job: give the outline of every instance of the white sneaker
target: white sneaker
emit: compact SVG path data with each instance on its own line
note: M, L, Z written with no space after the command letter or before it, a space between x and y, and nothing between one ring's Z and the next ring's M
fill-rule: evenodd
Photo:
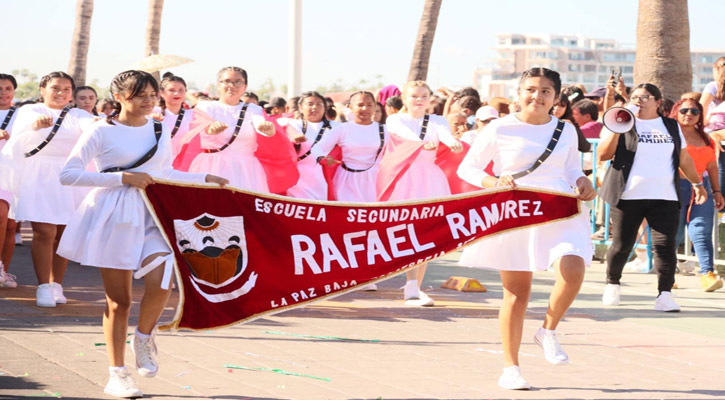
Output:
M674 300L671 292L667 291L662 291L655 301L655 310L659 311L670 312L680 312L680 307Z
M644 260L640 258L636 258L632 261L625 263L624 270L635 273L649 273L649 266L648 262L645 257Z
M51 284L42 284L37 287L36 294L36 305L39 307L56 307L56 302L54 297L53 290Z
M404 291L404 300L416 300L420 299L420 291L417 284L417 280L407 281L403 289Z
M143 393L140 391L131 377L127 369L124 367L123 369L117 370L109 368L109 372L110 376L107 384L104 389L104 393L112 396L124 398L129 398L142 397Z
M531 387L528 382L525 381L521 375L519 366L512 366L512 367L503 368L503 372L498 381L498 385L504 389L515 390L529 390Z
M428 296L425 292L419 291L417 299L413 298L405 301L405 304L411 306L430 307L434 306L434 300Z
M555 331L549 331L540 327L534 337L534 341L544 350L545 359L549 362L556 365L564 365L569 363L569 359L568 356L561 347L556 336Z
M15 236L15 245L18 246L22 246L23 244L22 237L20 233L16 233Z
M378 289L377 285L375 284L369 284L365 286L360 290L365 291L377 291Z
M602 298L603 305L608 306L618 306L620 302L620 293L621 289L620 285L616 284L606 284Z
M3 272L3 281L0 287L7 288L17 288L16 276L8 273Z
M136 363L137 371L141 376L150 378L154 377L158 373L159 367L157 359L158 355L156 344L155 342L156 328L154 328L150 335L150 337L146 339L140 339L137 335L133 334L131 341L131 348L136 358Z
M681 273L685 274L689 274L694 273L695 269L699 269L699 265L696 261L688 260L683 263L678 264L678 268L680 272Z
M63 291L62 285L58 283L54 282L50 283L52 287L55 300L56 304L66 304L68 299L64 296Z

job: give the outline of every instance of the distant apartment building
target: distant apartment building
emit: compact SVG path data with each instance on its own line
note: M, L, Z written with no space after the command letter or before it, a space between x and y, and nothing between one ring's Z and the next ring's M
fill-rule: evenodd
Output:
M491 67L476 70L474 76L474 87L478 88L483 98L500 97L514 97L521 72L532 67L545 67L560 72L563 85L581 83L589 90L606 85L613 70L620 71L627 85L632 87L635 49L622 46L615 40L587 38L579 35L564 35L550 34L542 35L498 34L495 49L499 55L492 60ZM693 91L701 91L708 82L712 81L712 65L718 57L725 55L725 49L715 51L692 51Z

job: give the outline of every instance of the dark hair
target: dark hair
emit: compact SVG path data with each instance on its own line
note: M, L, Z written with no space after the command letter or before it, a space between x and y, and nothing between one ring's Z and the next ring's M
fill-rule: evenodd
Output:
M578 110L579 113L583 115L590 115L593 121L597 120L599 116L597 104L591 100L587 99L582 99L584 100L579 101L571 106L573 110L574 109Z
M431 101L428 109L428 113L442 116L444 112L445 107L446 99L441 97L435 96L431 97Z
M570 104L573 104L583 99L584 99L584 94L581 89L575 86L568 86L562 90L562 93L567 96L568 100L569 100Z
M671 111L674 104L674 101L668 98L663 98L658 110L660 114L665 116L670 114Z
M252 98L256 100L257 101L259 101L259 98L257 94L253 92L247 91L242 94L242 97Z
M14 76L9 74L4 74L0 73L0 80L9 80L13 86L14 89L17 89L17 82Z
M385 106L381 103L376 101L376 110L378 106L379 107L381 111L382 116L381 117L381 121L378 123L383 125L386 123L387 117L387 113L385 109Z
M638 84L633 90L633 91L637 89L643 88L644 89L652 95L656 101L661 100L663 96L661 91L660 90L656 85L649 83Z
M113 98L113 94L125 95L125 99L131 99L138 96L149 84L158 94L159 90L159 85L154 76L144 71L133 70L129 70L120 73L113 78L110 87L110 94ZM112 113L107 116L106 120L109 124L113 124L112 119L120 113L122 104L114 99L112 103L114 109Z
M681 99L674 103L672 108L669 114L668 114L670 118L677 120L677 117L679 110L685 102L690 101L694 103L696 107L700 112L700 116L698 121L694 127L699 136L703 139L708 146L715 147L709 136L704 130L704 110L702 105L697 101L693 99L689 98L684 98L686 99Z
M619 102L620 103L626 104L628 100L618 93L615 93L614 96L614 102L617 103Z
M299 96L293 96L295 97L291 97L287 103L288 109L289 107L289 112L294 112L299 110L299 100L302 98Z
M348 99L348 103L350 103L352 99L353 98L358 95L369 96L375 104L377 101L373 93L372 93L368 91L360 90L354 92L350 95Z
M720 101L725 101L725 73L719 75L718 80L716 83L716 91L715 98Z
M225 71L230 71L228 70L234 71L242 75L245 84L248 84L248 79L247 72L243 69L239 67L233 66L229 66L223 68L218 71L217 76L217 80L219 80L221 76Z
M164 74L159 86L163 89L172 82L177 82L183 84L184 88L188 88L184 79L178 76L176 76L170 72L164 73ZM162 111L160 111L164 114L166 107L165 99L161 96L159 96L158 104Z
M84 90L91 90L94 94L96 97L96 104L98 101L98 95L96 91L93 87L89 86L78 86L80 87L76 87L73 94L73 99L75 103L75 98L77 97L78 93ZM98 116L98 112L96 108L96 107L95 103L92 109L92 114ZM76 107L77 109L77 104Z
M478 91L472 87L465 87L455 92L455 97L460 98L468 96L472 96L475 97L480 100L480 95Z
M50 81L55 78L66 79L70 81L73 90L75 90L75 83L73 77L66 73L61 71L54 71L42 77L39 83L39 88L45 88ZM40 102L45 102L41 94L40 98Z
M522 73L519 83L520 87L526 79L536 77L542 77L548 79L553 84L555 91L555 96L559 95L561 91L561 81L559 73L553 70L547 68L539 67L535 67L527 70Z
M403 102L400 96L394 96L390 97L386 100L385 105L393 108L397 110L401 110L403 107Z
M554 105L561 105L565 107L565 111L560 119L566 120L573 121L572 112L572 106L570 101L568 97L564 93L560 93L559 98L555 101ZM553 106L552 108L549 114L553 114Z
M463 109L469 109L474 114L481 106L481 102L479 98L475 96L464 96L455 102Z

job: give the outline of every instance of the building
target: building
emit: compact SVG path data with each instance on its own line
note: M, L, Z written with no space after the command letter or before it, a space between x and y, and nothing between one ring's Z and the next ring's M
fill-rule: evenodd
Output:
M636 49L620 45L616 40L587 38L580 35L562 35L556 34L529 35L509 34L497 34L495 50L499 54L492 61L492 67L475 70L474 85L485 99L498 96L512 98L515 94L521 72L532 67L546 67L560 72L563 85L581 83L589 90L606 85L612 72L620 73L629 87L633 84L633 73ZM725 50L692 51L693 75L693 90L701 91L708 82L712 81L712 65L717 58L725 54Z

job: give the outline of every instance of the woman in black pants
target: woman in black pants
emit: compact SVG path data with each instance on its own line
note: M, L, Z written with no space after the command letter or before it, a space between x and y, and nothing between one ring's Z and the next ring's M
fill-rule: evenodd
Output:
M685 148L686 143L678 124L675 120L661 116L658 112L663 93L653 84L640 84L632 91L631 104L640 108L636 115L635 130L620 135L603 128L598 153L599 161L613 160L604 180L599 196L611 205L612 233L612 244L607 255L607 283L603 297L603 305L617 306L620 300L620 281L623 268L635 243L639 226L645 218L652 231L654 266L658 275L658 296L655 302L655 311L679 311L680 307L671 296L677 259L675 244L679 221L680 203L679 194L680 180L678 167L695 188L695 202L702 205L707 195L693 162Z

